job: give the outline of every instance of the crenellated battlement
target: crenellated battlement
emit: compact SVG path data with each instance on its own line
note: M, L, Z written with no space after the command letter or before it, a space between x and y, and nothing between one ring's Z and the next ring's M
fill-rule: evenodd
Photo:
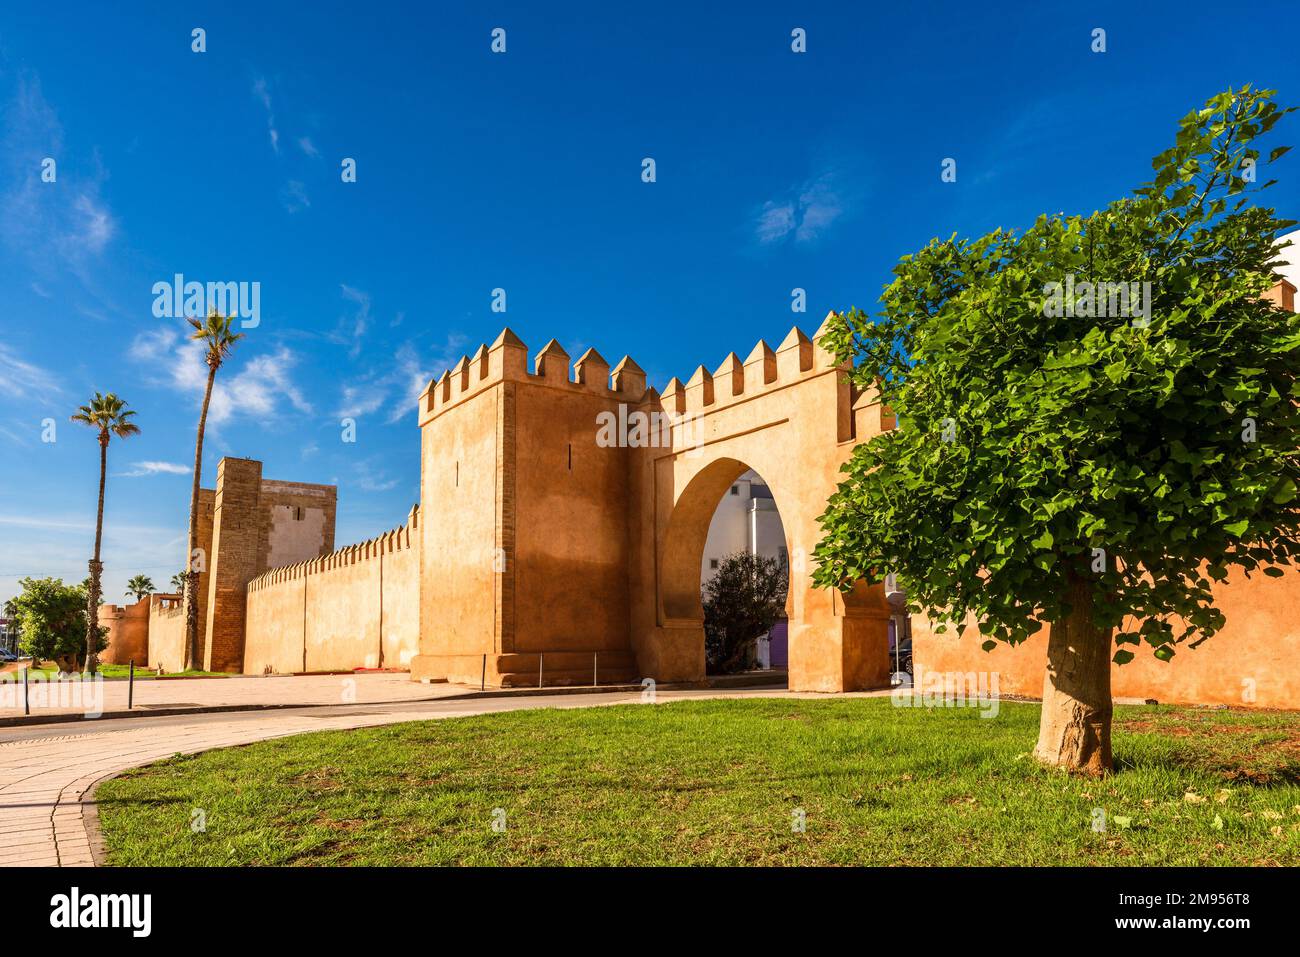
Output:
M409 549L418 546L418 533L420 508L418 504L411 507L408 517L408 522L375 537L316 558L291 565L271 569L251 581L248 586L249 592L258 591L285 582L291 581L337 568L357 564L379 556Z
M511 329L505 328L491 346L482 343L471 356L462 356L451 369L429 383L419 397L419 424L424 425L447 410L503 381L544 383L559 388L583 391L629 402L640 402L646 393L646 373L627 355L611 369L607 361L593 348L589 349L570 366L570 356L555 339L551 339L534 358L530 372L527 346Z
M547 342L534 358L530 372L527 345L506 327L491 346L482 343L471 356L462 356L451 369L429 383L419 397L419 422L422 426L448 409L502 381L536 382L574 390L582 390L631 403L661 405L665 410L675 414L698 413L789 384L837 366L834 356L819 343L834 312L830 312L811 338L795 325L775 349L761 338L743 361L732 351L714 371L700 364L685 383L674 376L662 393L646 388L646 373L627 355L613 367L592 347L570 365L570 357L555 338Z
M650 389L643 403L656 401L671 415L698 415L760 394L778 389L837 367L835 356L820 343L835 312L830 312L811 338L796 325L774 350L763 338L759 340L743 361L735 352L728 354L717 368L711 371L704 365L698 365L686 382L676 377L669 381L660 395Z

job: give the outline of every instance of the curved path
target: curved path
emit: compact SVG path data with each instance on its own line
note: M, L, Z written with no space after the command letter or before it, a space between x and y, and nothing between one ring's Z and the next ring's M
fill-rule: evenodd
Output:
M619 692L411 701L256 711L153 716L0 729L0 866L93 866L103 861L93 800L85 800L98 782L124 770L171 756L313 731L348 729L403 722L546 707L586 707L640 702L639 692ZM823 697L775 689L658 691L657 703L688 698L760 696Z

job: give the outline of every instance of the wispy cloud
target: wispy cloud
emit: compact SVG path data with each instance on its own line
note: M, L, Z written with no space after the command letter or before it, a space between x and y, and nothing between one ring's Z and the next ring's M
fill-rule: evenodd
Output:
M208 424L217 426L240 417L256 419L264 423L291 410L309 415L314 409L295 382L292 373L298 362L297 355L286 347L282 346L272 352L257 355L233 372L224 367L216 379L209 409ZM206 387L207 370L203 343L181 337L178 328L165 326L136 336L128 350L130 358L163 370L163 384L188 395L200 402Z
M178 475L192 475L192 467L181 464L162 461L142 461L131 464L129 471L114 473L123 477L134 477L149 476L161 474Z
M754 233L760 244L769 245L789 239L801 244L812 243L823 235L848 212L853 204L851 198L841 184L842 177L838 172L830 171L808 180L779 197L765 202L754 216Z
M277 155L280 151L279 144L279 134L276 123L276 119L268 82L265 77L259 76L254 79L252 90L253 95L261 104L265 112L269 139L273 150Z
M280 201L285 210L291 214L310 208L311 202L306 190L305 184L298 180L289 180L280 191Z
M392 361L384 371L367 374L343 383L337 413L339 417L360 417L384 410L384 422L391 424L414 413L418 397L435 373L454 365L463 353L469 340L462 334L453 332L448 334L441 345L423 354L413 341L404 343L396 350Z
M373 460L367 459L354 464L354 471L357 487L366 492L386 492L398 486L399 479L389 477L388 472L376 468Z
M359 356L365 334L370 325L372 301L369 293L341 283L340 288L344 299L354 306L351 314L340 318L335 330L328 335L329 341L339 344L349 345L349 357L354 359Z
M297 144L302 152L306 155L314 158L320 155L319 151L309 136L302 136L297 139Z
M66 152L62 127L55 112L43 96L38 78L29 74L19 74L14 98L6 107L0 134L0 153L4 158L4 179L13 185L0 194L0 221L4 222L3 241L25 258L34 271L49 276L62 266L83 277L89 262L100 256L118 232L118 224L100 190L107 177L97 153L76 163ZM52 181L42 178L48 168Z
M20 399L47 396L62 391L53 373L21 358L9 347L0 342L0 393L11 398Z

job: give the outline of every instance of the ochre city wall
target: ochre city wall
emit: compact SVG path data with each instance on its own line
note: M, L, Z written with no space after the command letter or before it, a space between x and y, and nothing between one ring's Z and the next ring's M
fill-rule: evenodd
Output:
M1300 571L1290 570L1280 579L1257 574L1248 579L1240 569L1233 568L1227 582L1214 588L1216 607L1225 615L1226 625L1220 632L1194 650L1184 643L1169 663L1155 659L1149 646L1131 647L1136 657L1124 666L1112 665L1112 694L1120 698L1147 698L1170 703L1220 704L1291 709L1300 708ZM959 636L950 628L947 633L935 634L925 616L912 616L913 654L923 690L924 672L997 672L1000 693L1042 697L1049 626L1015 649L1002 644L986 654L980 646L984 638L970 625Z
M407 524L378 537L319 558L269 571L248 583L243 672L249 674L344 670L360 668L406 668L418 647L419 508L412 508Z
M105 638L107 645L98 657L101 662L107 664L126 664L133 659L137 666L144 667L146 663L149 637L149 619L151 600L156 596L147 596L133 604L124 606L108 604L100 606L98 613L98 624L108 630Z
M863 423L864 436L880 430L879 406L854 394L832 356L796 327L775 350L761 341L744 362L732 353L714 373L701 366L686 385L674 378L661 398L629 356L613 368L592 349L570 366L568 354L552 339L529 364L528 348L509 330L430 384L420 399L423 501L438 507L423 524L420 654L412 664L412 676L506 685L565 684L636 677L691 682L705 677L699 561L710 518L727 486L747 467L756 468L773 489L796 556L790 600L792 683L803 690L849 690L884 681L887 608L881 588L862 589L849 599L811 587L809 556L816 541L816 520ZM622 427L602 437L602 416L628 425L633 415L664 423L662 430L643 429L639 443Z
M184 670L184 605L179 595L156 595L151 597L149 612L149 628L148 663L151 668L161 667L166 672L178 672Z

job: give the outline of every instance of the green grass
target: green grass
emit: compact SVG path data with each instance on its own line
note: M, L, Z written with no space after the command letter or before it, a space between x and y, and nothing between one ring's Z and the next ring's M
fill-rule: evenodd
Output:
M125 679L129 677L130 668L126 665L110 664L101 664L98 669L105 679ZM54 664L46 664L39 667L29 668L31 675L45 679L54 677L60 672ZM226 674L199 670L188 670L177 674L189 677L230 677ZM157 677L153 671L138 666L135 670L135 680L149 680ZM0 680L11 680L22 681L23 667L17 670L0 674ZM83 673L73 677L84 677Z
M999 717L981 720L973 709L893 708L888 698L825 700L727 700L518 712L296 736L161 762L104 783L97 798L112 865L774 864L935 865L941 864L1148 865L1300 864L1300 714L1159 707L1117 709L1114 748L1121 773L1097 781L1039 768L1029 755L1036 740L1038 706L1003 702ZM1092 831L1094 807L1109 815L1105 833ZM206 832L191 832L192 810L205 811ZM493 833L493 810L505 810L506 831ZM798 808L806 814L806 832L791 829Z

